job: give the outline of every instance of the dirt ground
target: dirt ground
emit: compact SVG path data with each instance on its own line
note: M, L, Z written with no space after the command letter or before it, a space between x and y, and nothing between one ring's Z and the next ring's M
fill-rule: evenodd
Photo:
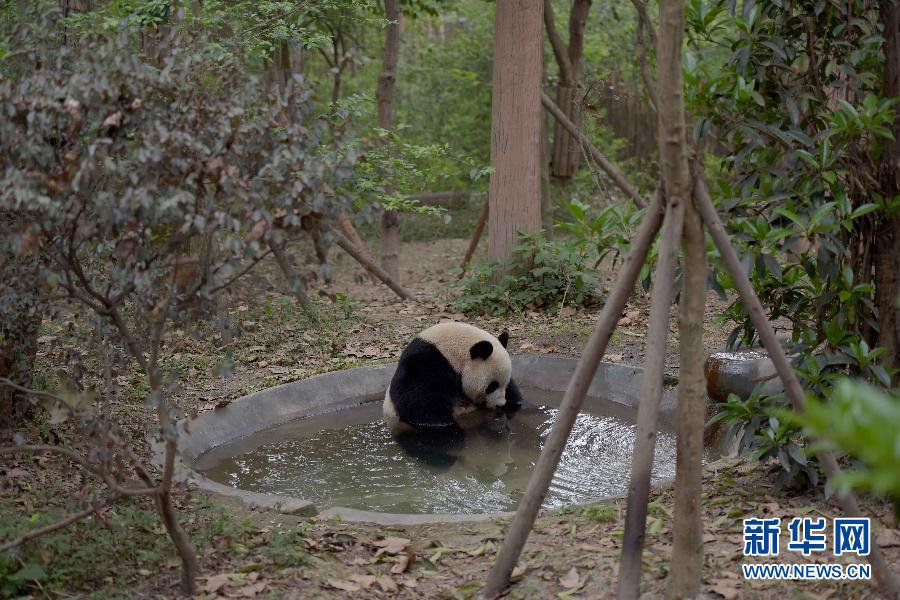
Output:
M318 598L471 598L483 583L502 538L507 520L408 527L389 527L314 520L246 507L188 489L178 501L188 530L199 539L203 571L200 597ZM171 336L166 360L184 376L175 400L184 412L212 410L251 391L326 371L395 360L412 335L441 319L458 318L449 300L453 277L446 269L459 264L466 240L441 239L404 244L401 263L404 283L423 297L423 303L401 302L386 288L370 284L358 266L333 250L334 280L328 290L342 294L316 325L307 322L280 289L284 286L271 264L229 298L229 314L245 333L233 343L234 375L226 381L212 375L215 345L181 331ZM774 492L770 482L776 468L730 459L707 471L704 484L704 598L877 598L874 584L854 582L746 582L740 574L743 517L839 516L839 509L824 499L822 489L790 494ZM613 598L624 517L624 500L541 515L529 540L507 596L511 598ZM71 585L31 588L34 597L178 597L179 566L156 524L137 526L116 507L97 526L112 527L108 543L128 548L120 564L92 565L91 577L71 577ZM510 331L512 353L545 353L578 356L600 310L530 312L507 318L466 319L492 332ZM27 519L44 502L57 503L80 487L70 477L60 478L56 461L8 457L0 459L0 507L5 519ZM672 540L672 496L669 488L653 492L644 562L644 597L664 597ZM633 296L606 353L607 361L638 365L642 364L649 297L640 291ZM900 570L900 526L884 503L866 500L866 512L879 520L876 538L896 570ZM114 408L139 450L146 455L145 424L152 421L142 403L122 400ZM711 292L707 306L705 344L710 351L722 346L730 328L717 320L725 304ZM677 325L673 318L669 335L668 384L677 382ZM51 366L64 349L55 347L52 329L41 339L40 362ZM806 559L783 552L778 562L830 562L835 558L824 553ZM88 536L90 524L73 529L71 545ZM160 551L134 559L152 539ZM140 382L124 375L119 383L125 389ZM60 549L56 546L45 564L52 569ZM118 519L126 524L119 529L107 524Z

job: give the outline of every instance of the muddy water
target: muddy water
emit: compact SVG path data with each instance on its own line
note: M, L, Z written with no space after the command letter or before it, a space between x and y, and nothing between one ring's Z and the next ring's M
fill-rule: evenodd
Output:
M302 419L208 452L193 466L215 481L255 492L282 494L312 500L319 508L341 506L374 511L404 513L473 513L515 510L554 419L562 393L523 388L523 394L533 406L524 409L513 417L506 432L487 431L467 434L463 444L448 451L459 458L449 468L432 467L404 453L381 420L381 402L374 402L339 412ZM634 410L601 398L587 398L586 411L579 416L546 499L546 508L582 502L627 491L634 436ZM675 475L675 442L673 432L664 430L658 434L653 474L654 480Z

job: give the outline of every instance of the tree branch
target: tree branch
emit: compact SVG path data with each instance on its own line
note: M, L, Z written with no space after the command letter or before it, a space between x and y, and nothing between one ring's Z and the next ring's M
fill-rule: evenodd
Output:
M593 159L600 167L627 196L633 200L638 207L647 208L647 203L639 193L599 150L579 130L554 102L542 91L541 101L546 110L582 144L588 151Z
M639 62L641 75L648 98L654 111L656 111L659 104L657 89L648 65L644 31L647 24L643 18L639 15L638 24L636 31L636 46Z
M343 235L333 230L332 234L335 238L336 243L369 271L374 274L401 298L405 300L416 300L415 296L401 285L379 265L364 255L362 251Z
M141 488L134 488L122 487L116 482L102 469L89 463L87 459L72 450L58 446L44 445L20 445L0 447L0 455L12 454L25 452L33 454L58 454L67 458L103 480L106 485L118 495L125 496L154 495L160 493L160 489L155 487Z
M577 84L574 78L573 66L569 58L568 51L566 47L559 36L556 26L552 5L552 0L544 0L544 8L543 13L545 28L559 68L560 74L563 84L569 86Z
M658 43L657 33L653 27L646 5L642 0L632 0L632 3L635 7L638 14L639 20L644 22L644 23L653 46L656 47Z
M29 532L4 544L0 545L0 552L4 552L20 545L28 541L52 532L66 527L114 503L121 498L117 495L99 503L93 502L90 507L81 511L72 514L56 522L46 526Z

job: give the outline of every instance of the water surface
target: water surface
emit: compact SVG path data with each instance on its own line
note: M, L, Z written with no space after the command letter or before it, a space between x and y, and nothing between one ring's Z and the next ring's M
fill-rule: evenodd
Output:
M557 412L562 393L523 388L523 394L533 406L518 412L510 422L508 433L478 432L468 434L462 447L451 450L458 458L450 468L440 469L429 466L403 452L381 419L381 402L373 402L338 412L301 419L213 450L199 458L194 467L215 481L250 491L286 495L312 500L320 509L335 506L394 513L442 513L461 514L515 510ZM600 398L588 398L567 445L544 504L548 508L584 502L627 491L634 438L634 409ZM675 440L672 432L664 429L657 437L653 479L675 476Z

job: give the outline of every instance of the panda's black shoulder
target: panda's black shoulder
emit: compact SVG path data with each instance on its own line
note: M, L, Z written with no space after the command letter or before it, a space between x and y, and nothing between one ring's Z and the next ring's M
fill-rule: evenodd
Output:
M403 351L399 360L397 371L394 378L394 382L401 383L415 382L417 389L425 382L430 382L432 387L439 387L451 382L457 385L460 381L460 375L452 366L448 360L432 342L416 337ZM456 392L456 385L451 392Z
M447 359L434 344L417 336L404 349L399 360L399 367L403 367L407 370L415 370L414 375L420 374L434 375L438 376L456 374L454 370ZM421 368L424 373L418 373Z
M426 427L451 427L455 425L453 409L461 394L461 377L435 345L428 341L417 337L403 350L390 386L390 396L400 421L417 428Z

